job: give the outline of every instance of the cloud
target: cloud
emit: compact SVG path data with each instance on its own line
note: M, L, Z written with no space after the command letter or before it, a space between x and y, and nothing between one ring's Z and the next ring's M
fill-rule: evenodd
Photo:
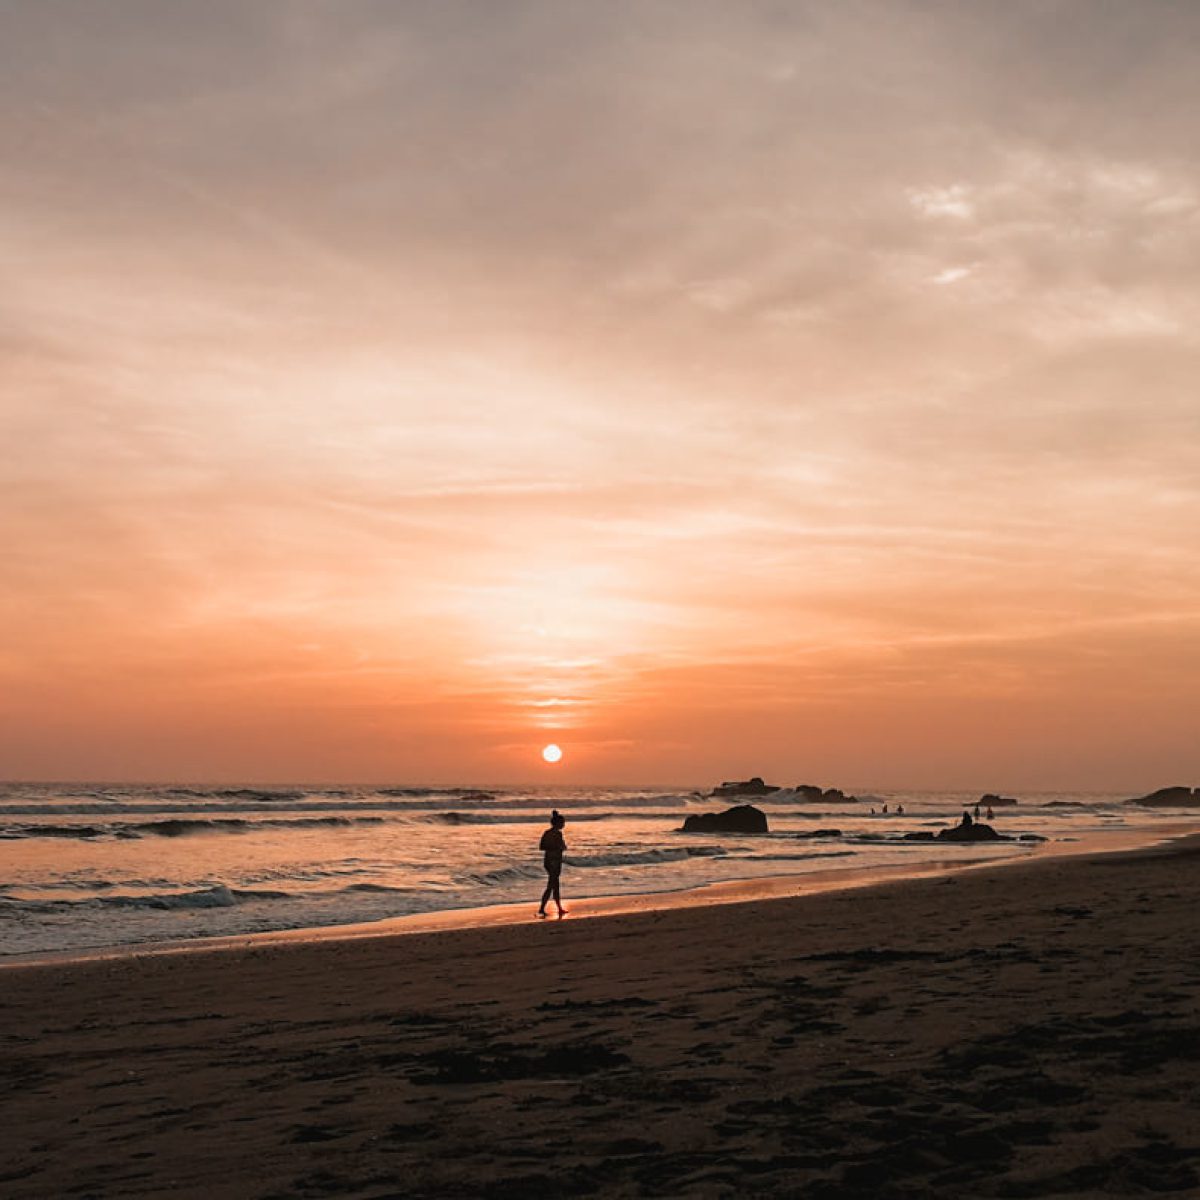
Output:
M260 700L283 680L319 705L320 687L373 705L408 704L415 690L474 697L471 717L513 745L519 722L565 698L580 721L650 720L647 681L674 673L735 708L752 691L770 711L930 682L932 712L964 675L1004 696L1118 636L1134 693L1174 695L1167 658L1136 672L1137 613L1176 630L1186 649L1200 514L1196 379L1200 181L1192 155L1199 84L1189 52L1200 18L1189 6L797 4L380 3L174 6L54 1L0 9L0 139L15 166L0 183L3 385L5 540L8 679L26 684L49 671L84 694L105 674L153 696L168 673ZM663 742L687 743L689 692L670 689L655 720ZM532 615L560 619L549 648ZM816 655L821 689L796 689ZM614 726L595 743L632 740Z

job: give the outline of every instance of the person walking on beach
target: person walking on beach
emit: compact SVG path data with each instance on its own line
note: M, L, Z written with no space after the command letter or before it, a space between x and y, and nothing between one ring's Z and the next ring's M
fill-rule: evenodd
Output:
M546 905L552 896L560 917L567 914L561 903L560 884L563 856L567 847L562 832L566 819L555 809L550 817L550 826L542 835L539 848L544 853L544 867L547 873L547 885L543 894L537 916L543 918L547 916Z

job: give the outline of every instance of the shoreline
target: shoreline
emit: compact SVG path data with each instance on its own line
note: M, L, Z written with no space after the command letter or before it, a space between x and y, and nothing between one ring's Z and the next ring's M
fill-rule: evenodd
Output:
M1096 854L1039 856L932 877L779 899L632 912L595 920L466 927L433 935L294 941L209 953L128 956L10 971L0 992L10 1152L0 1170L5 1200L43 1200L47 1196L261 1200L334 1194L368 1200L680 1197L989 1198L1196 1192L1200 1183L1194 1116L1200 1048L1200 930L1193 917L1198 834L1148 847Z
M691 888L567 899L571 923L642 913L747 904L889 886L911 880L947 877L963 872L1016 867L1061 859L1149 851L1200 835L1200 821L1183 821L1155 829L1100 831L1078 840L1045 842L1025 854L999 858L966 856L979 853L975 845L947 846L947 857L939 862L869 868L827 868L802 874L754 877L710 883ZM0 972L169 955L220 954L284 945L302 945L436 934L463 930L523 926L540 923L529 916L536 899L532 895L529 901L401 915L370 921L263 931L251 933L142 942L64 950L0 955Z

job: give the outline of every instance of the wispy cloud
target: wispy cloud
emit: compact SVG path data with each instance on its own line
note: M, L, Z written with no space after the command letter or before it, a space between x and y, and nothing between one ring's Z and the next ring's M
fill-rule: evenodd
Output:
M10 452L1 466L4 677L18 772L95 774L107 762L139 774L139 719L153 724L164 756L233 774L286 759L288 713L307 730L314 774L339 774L352 742L361 774L511 774L548 728L584 747L591 777L682 777L753 749L767 763L816 754L832 774L915 779L932 761L960 773L991 768L997 727L1025 746L1062 718L1079 748L1136 710L1171 730L1197 661L1192 598L1200 589L1200 408L1196 403L1200 180L1194 162L1196 11L1168 3L1099 11L1091 4L973 6L835 5L379 3L171 6L65 1L0 8L0 271L0 420ZM1076 781L1188 763L1190 736L1149 737ZM963 755L948 766L912 721L953 726ZM66 738L52 713L66 709L100 732ZM1103 669L1120 675L1125 693L1095 705ZM220 731L248 731L224 770ZM1039 750L1038 769L1071 773ZM129 702L107 708L114 679Z

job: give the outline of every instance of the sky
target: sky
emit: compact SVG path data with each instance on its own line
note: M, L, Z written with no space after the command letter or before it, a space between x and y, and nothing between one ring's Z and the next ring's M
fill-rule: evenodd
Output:
M1142 790L1200 780L1196 693L1200 646L1200 7L1192 3L699 0L277 0L0 0L0 778L64 780L708 783L751 775L830 787ZM565 750L554 768L539 758L548 741Z

